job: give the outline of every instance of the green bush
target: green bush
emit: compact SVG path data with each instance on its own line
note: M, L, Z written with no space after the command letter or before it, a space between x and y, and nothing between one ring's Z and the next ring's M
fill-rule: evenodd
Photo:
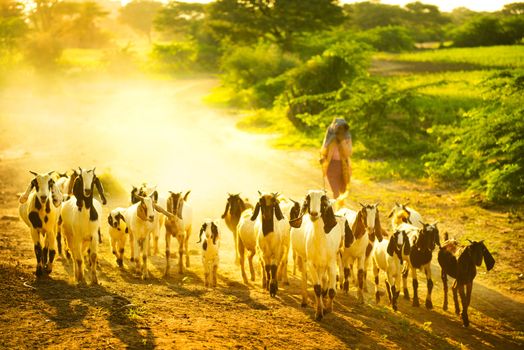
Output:
M224 84L231 86L239 93L245 93L249 89L250 101L254 107L267 107L271 106L274 100L283 90L285 85L283 79L274 79L291 68L299 64L299 59L290 54L283 52L278 46L271 44L260 43L253 47L245 46L235 47L224 54L221 64L222 78Z
M370 56L370 48L364 44L346 41L333 45L321 54L313 57L306 62L285 74L286 86L283 99L289 108L288 118L299 128L304 128L311 125L308 119L324 110L335 93L345 85L349 84L358 77L366 75ZM301 117L303 115L310 117Z
M154 44L151 54L151 57L158 66L160 70L172 73L177 73L190 71L194 68L197 55L197 51L194 44L190 42L175 42L168 44Z
M524 19L519 16L514 16L505 18L501 18L491 15L475 17L461 26L452 30L450 33L454 46L461 47L491 46L498 45L510 45L518 43L522 40L524 24Z
M472 189L483 193L487 200L496 202L517 201L523 201L524 193L524 70L509 72L504 72L493 76L484 83L486 88L485 99L482 105L465 113L461 122L455 127L449 126L435 129L442 141L441 149L426 156L426 166L430 175L444 180L463 181Z
M399 52L412 50L414 47L414 41L409 32L408 29L402 26L387 26L383 27L379 27L357 34L356 39L370 45L378 51L395 52Z
M56 67L57 63L63 52L63 46L58 38L50 33L46 32L36 32L25 41L25 58L31 65L40 70L52 69Z

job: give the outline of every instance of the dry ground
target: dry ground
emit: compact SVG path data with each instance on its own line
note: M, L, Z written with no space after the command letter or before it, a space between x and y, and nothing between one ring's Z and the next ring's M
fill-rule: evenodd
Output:
M381 200L382 220L393 202L409 200L430 220L441 220L440 229L460 238L485 238L497 261L495 269L487 275L483 267L475 283L470 311L471 327L464 330L458 316L442 310L442 287L437 267L434 268L434 310L413 307L405 300L400 300L398 312L393 312L384 302L377 306L368 292L365 305L357 305L354 285L348 295L337 294L334 312L320 322L313 321L313 307L300 308L299 278L291 277L291 286L282 286L276 298L270 298L257 284L248 286L242 285L239 269L234 263L232 235L222 225L223 245L218 287L214 290L203 287L201 265L196 243L199 222L205 217L219 217L223 209L226 192L241 192L253 198L257 189L284 192L299 200L306 189L320 186L320 181L312 153L275 151L268 148L263 137L244 134L235 130L233 117L202 105L201 99L215 82L208 80L171 82L139 81L57 81L51 85L20 81L0 92L0 311L0 348L69 348L119 349L124 348L215 348L328 349L339 348L382 349L386 348L419 349L522 349L524 345L524 321L522 267L524 229L521 221L502 210L486 210L469 204L458 194L433 188L426 184L353 182L353 199L365 202ZM63 170L78 165L97 165L100 172L112 172L126 187L144 181L158 183L162 191L192 189L192 203L197 213L191 240L191 267L182 276L173 271L168 279L161 278L165 261L163 252L151 259L149 280L141 281L126 258L124 270L118 269L110 251L106 225L103 245L100 249L99 286L76 287L71 278L71 267L65 259L59 257L52 278L36 281L33 273L35 261L28 229L17 219L17 194L23 190L30 178L27 171ZM110 202L105 209L127 204L127 200L109 192ZM423 299L426 294L424 277L420 276L420 294Z

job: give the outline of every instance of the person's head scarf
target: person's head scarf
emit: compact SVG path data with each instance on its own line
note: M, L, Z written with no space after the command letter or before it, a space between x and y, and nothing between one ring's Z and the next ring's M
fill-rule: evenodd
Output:
M351 139L351 134L349 130L349 126L345 119L343 118L334 118L333 122L330 125L326 131L324 139L322 146L323 148L327 148L332 141L336 138L336 133L339 128L343 129L345 133L344 138L348 140Z

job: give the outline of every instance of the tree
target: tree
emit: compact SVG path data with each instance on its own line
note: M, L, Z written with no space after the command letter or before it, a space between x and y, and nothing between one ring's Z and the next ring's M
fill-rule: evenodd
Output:
M5 51L10 51L15 48L20 38L23 37L27 30L27 26L24 19L23 8L23 4L12 0L0 0L0 51L7 50Z
M273 0L219 0L210 4L210 26L218 36L224 39L239 43L252 43L263 37L278 44L284 51L292 51L294 38L302 34L326 29L331 26L341 24L344 18L342 9L336 0L289 0L285 1Z
M503 14L508 15L523 15L524 13L524 2L517 2L515 3L506 4L502 11Z
M509 45L514 44L517 40L522 38L522 33L520 33L520 38L518 38L518 33L509 32L499 17L491 15L486 16L480 16L474 18L452 31L451 35L455 46L462 47L490 46L497 45ZM519 21L510 24L512 28L519 28ZM517 34L517 38L513 37Z
M157 30L179 36L185 39L197 38L199 30L202 25L206 15L206 5L197 3L188 3L176 1L172 1L160 10L154 20L154 25Z
M120 9L120 20L138 32L144 35L148 38L149 43L151 43L151 34L154 19L159 12L163 7L162 3L156 1L144 0L135 0Z
M346 5L343 7L347 14L350 26L360 29L366 30L378 27L393 25L401 25L405 20L407 11L399 6L383 4L376 2L365 1Z

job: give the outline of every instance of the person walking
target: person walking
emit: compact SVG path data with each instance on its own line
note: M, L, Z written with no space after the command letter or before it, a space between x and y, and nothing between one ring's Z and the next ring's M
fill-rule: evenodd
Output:
M351 163L350 158L352 154L352 139L348 124L344 118L334 118L333 122L331 123L326 132L321 149L321 164L324 178L327 178L335 199L336 199L348 189L351 177Z

